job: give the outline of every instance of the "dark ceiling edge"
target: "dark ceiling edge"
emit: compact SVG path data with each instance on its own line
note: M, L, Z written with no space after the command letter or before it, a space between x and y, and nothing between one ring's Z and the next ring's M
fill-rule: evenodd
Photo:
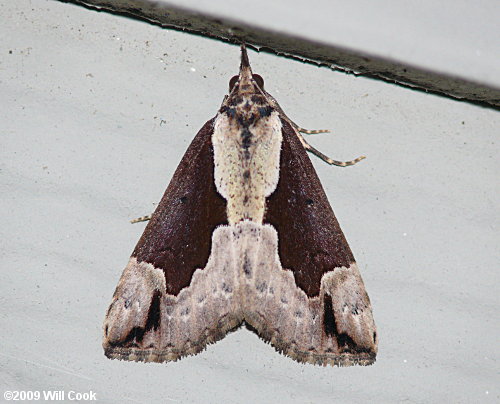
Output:
M175 6L146 0L58 0L67 3L74 3L96 11L103 11L145 21L159 26L183 31L232 43L246 43L258 50L279 54L306 62L328 67L335 70L380 80L422 91L498 110L500 106L500 89L461 78L434 72L393 61L367 55L363 55L351 50L252 26L238 21L209 16Z

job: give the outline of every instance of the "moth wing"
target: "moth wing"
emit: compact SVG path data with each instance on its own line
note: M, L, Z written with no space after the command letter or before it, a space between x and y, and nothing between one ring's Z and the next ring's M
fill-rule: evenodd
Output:
M231 299L218 299L207 292L213 279L206 279L207 261L210 255L213 228L226 222L225 200L216 192L213 175L214 167L211 137L213 129L213 120L209 120L201 129L188 148L158 206L133 252L129 262L122 275L105 318L103 346L107 357L127 360L164 362L201 351L207 344L223 337L228 330L236 325L241 320L231 317Z
M279 262L273 264L274 288L271 280L265 293L254 296L259 301L257 311L249 322L263 338L271 342L278 350L299 361L344 366L355 364L367 365L375 361L377 349L377 337L370 301L352 253L310 160L295 131L286 119L282 119L283 137L280 164L280 176L277 188L268 198L265 219L277 232Z

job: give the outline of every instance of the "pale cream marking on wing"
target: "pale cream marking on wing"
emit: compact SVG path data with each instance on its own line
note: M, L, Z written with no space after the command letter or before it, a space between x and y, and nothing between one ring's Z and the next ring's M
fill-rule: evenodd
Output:
M111 304L108 310L105 321L104 326L107 331L107 339L110 341L117 341L122 339L124 334L134 327L145 327L152 298L156 290L163 293L166 289L165 277L163 271L154 267L153 265L144 263L138 263L135 258L131 258L121 277Z
M259 118L248 128L252 135L250 146L245 151L241 134L244 128L236 119L230 118L226 113L220 113L215 119L212 139L214 154L214 177L217 190L227 201L228 224L234 224L244 219L250 219L258 223L262 223L265 211L266 198L276 189L279 178L280 153L282 138L282 125L278 112L274 111L269 116Z
M346 354L344 359L334 359L342 350L335 336L325 334L323 326L324 296L327 292L331 297L338 333L347 333L353 340L358 348L372 349L376 353L376 344L373 339L373 334L376 330L372 315L371 305L363 285L356 263L352 263L349 268L336 268L324 274L321 280L320 295L310 298L296 285L293 272L282 268L278 254L278 235L273 226L268 224L260 225L245 221L239 225L248 236L246 252L251 262L252 272L250 277L242 276L241 281L245 282L243 295L244 318L264 339L268 340L279 350L284 350L289 356L308 362L316 362L320 359L327 362L336 360L344 364L353 359L352 355ZM344 303L349 306L348 312L341 313ZM274 293L268 293L271 287Z
M355 262L348 268L342 267L330 272L325 273L322 278L322 285L324 285L325 292L332 296L332 304L335 316L338 333L347 333L361 346L370 346L373 342L373 333L376 332L376 327L373 319L371 306L369 298L366 292L362 278Z
M376 345L373 341L374 325L369 301L355 263L348 268L336 268L322 277L320 295L309 299L303 290L296 286L293 272L282 268L277 253L278 239L276 230L269 224L262 225L249 221L243 221L231 226L220 226L213 233L211 254L206 267L195 271L190 285L182 290L177 296L167 295L164 288L161 298L161 319L159 328L148 331L137 348L113 348L113 344L123 341L134 327L145 327L149 307L157 282L152 282L152 273L159 271L150 264L131 259L122 276L104 324L107 334L103 343L109 356L124 359L159 362L172 360L201 351L207 344L221 339L231 329L245 321L255 328L261 337L270 342L280 351L301 362L342 365L372 363L374 358L360 357L342 352L335 337L324 333L323 320L323 297L326 292L332 297L333 308L340 332L347 332L359 347L376 350ZM138 305L124 304L128 298ZM343 301L351 310L343 311ZM358 314L352 314L352 307L358 308Z

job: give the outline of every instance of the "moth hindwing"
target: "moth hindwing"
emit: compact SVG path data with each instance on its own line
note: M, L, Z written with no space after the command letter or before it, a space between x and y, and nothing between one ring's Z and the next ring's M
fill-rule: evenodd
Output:
M297 361L323 365L369 365L375 361L378 341L370 302L351 250L341 230L306 152L307 145L300 133L301 129L286 116L274 98L265 91L262 78L251 71L246 50L242 45L240 73L231 79L229 93L215 117L207 122L192 141L136 247L120 279L104 322L104 352L110 358L150 362L172 361L202 351L207 345L223 338L228 331L245 324L281 352ZM332 161L344 166L357 161L345 163Z

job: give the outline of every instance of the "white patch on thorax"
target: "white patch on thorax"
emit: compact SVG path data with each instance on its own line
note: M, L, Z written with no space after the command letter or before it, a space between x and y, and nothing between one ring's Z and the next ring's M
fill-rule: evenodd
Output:
M228 224L234 224L242 220L247 219L258 223L262 223L265 211L265 198L272 194L277 186L279 178L280 153L282 138L282 127L278 112L272 111L269 116L258 119L247 128L251 134L250 142L246 146L242 132L246 129L236 119L221 112L215 119L212 139L214 154L214 177L217 190L227 201Z

